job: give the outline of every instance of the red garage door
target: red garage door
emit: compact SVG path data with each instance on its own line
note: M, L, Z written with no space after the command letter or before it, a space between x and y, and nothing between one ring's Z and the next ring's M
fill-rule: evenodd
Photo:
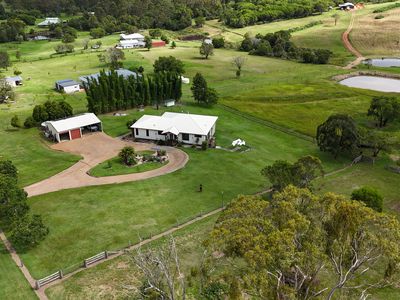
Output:
M70 131L71 140L81 138L81 132L79 128L78 129L74 129Z

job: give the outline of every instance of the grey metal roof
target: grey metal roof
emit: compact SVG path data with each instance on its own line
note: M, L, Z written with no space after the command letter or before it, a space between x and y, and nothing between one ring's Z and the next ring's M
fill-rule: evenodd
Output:
M65 79L67 80L62 80L56 81L56 84L62 87L67 87L77 85L78 85L80 84L76 81L69 79Z
M127 78L130 76L134 76L135 78L137 77L137 73L131 71L126 69L117 69L116 72L118 76L124 76L122 77ZM100 73L95 73L97 74L93 74L79 77L79 80L85 83L89 82L88 81L88 79L97 80L100 75ZM109 71L104 72L108 75L112 72L110 71Z
M21 81L23 80L21 76L15 76L11 77L7 77L4 79L8 82L12 82Z

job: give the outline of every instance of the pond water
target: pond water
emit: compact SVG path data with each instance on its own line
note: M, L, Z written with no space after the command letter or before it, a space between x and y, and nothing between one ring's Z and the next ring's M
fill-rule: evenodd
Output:
M395 92L400 93L400 79L394 79L381 77L371 76L354 76L356 77L351 77L341 81L339 83L346 86L350 87L366 89L385 92Z
M370 59L371 65L379 67L400 67L400 58L384 58L380 59ZM368 60L364 60L363 62L364 64L368 64Z

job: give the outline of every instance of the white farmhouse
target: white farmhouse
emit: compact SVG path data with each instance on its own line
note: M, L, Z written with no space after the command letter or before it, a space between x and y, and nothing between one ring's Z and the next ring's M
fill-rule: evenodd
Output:
M157 141L161 140L168 142L178 142L195 145L201 145L203 141L209 141L214 136L216 128L216 122L219 117L213 116L200 115L181 113L176 113L166 112L161 116L144 115L131 126L133 137L136 139L141 139Z
M52 18L47 18L43 21L37 24L40 27L44 27L49 26L54 24L58 24L62 22L60 18L54 17L50 17Z
M23 80L21 76L14 76L12 77L6 77L5 80L9 86L13 87L21 86L23 84Z
M55 86L56 90L61 91L59 92L64 92L67 94L68 94L81 91L80 90L80 85L79 83L75 81L70 79L65 79L67 80L62 80L56 81Z
M142 35L138 33L134 33L132 34L120 34L120 40L133 40L140 41L144 42L145 37Z
M141 48L145 47L145 42L137 40L121 40L117 46L116 48L119 49L128 49L137 48Z

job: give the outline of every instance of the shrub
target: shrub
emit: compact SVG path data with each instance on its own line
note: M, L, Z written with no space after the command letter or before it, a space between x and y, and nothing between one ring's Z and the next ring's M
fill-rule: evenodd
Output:
M28 116L30 117L27 117L24 123L24 127L28 129L31 128L36 127L37 125L37 123L32 116Z
M1 160L0 163L0 175L4 175L6 176L14 179L17 180L18 173L17 169L10 160Z
M165 156L166 155L166 151L164 150L158 150L157 152L157 156L161 157L159 156Z
M119 151L119 156L124 164L129 166L136 165L135 152L133 148L134 147L127 146L123 148L122 148L120 152Z
M375 16L375 19L382 19L386 16L382 15L379 15Z
M12 127L16 128L20 128L21 126L21 124L18 116L16 115L14 115L11 119L10 123Z
M201 149L204 151L207 150L208 147L207 142L208 141L203 141L201 145Z
M217 37L212 39L212 42L214 46L214 48L224 48L225 44L225 41L223 37Z
M351 195L351 199L354 200L360 201L365 203L367 207L369 207L379 212L382 212L383 208L383 196L379 194L378 190L375 189L367 186L353 191Z
M20 252L24 252L36 246L46 237L49 232L49 229L43 223L42 219L40 215L34 215L31 217L25 217L18 221L11 232L10 236L10 240L15 248Z

